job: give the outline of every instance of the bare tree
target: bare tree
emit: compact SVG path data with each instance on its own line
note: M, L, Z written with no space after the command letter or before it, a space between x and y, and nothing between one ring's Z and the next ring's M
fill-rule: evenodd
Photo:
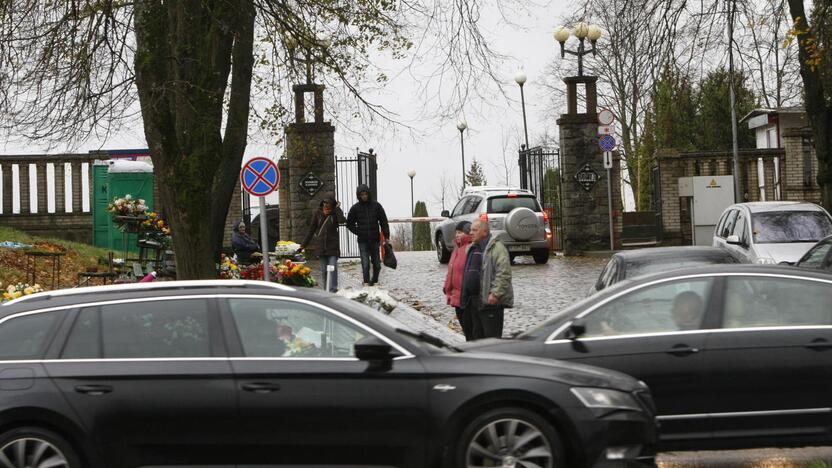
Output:
M479 31L481 9L501 0L483 2L427 0L396 2L384 0L354 0L350 2L262 0L146 0L127 2L112 0L45 1L37 0L1 0L0 5L0 129L30 139L55 142L80 141L91 136L105 136L139 112L160 189L160 204L171 224L179 277L184 279L215 277L215 260L219 256L229 204L247 143L251 118L263 130L277 136L291 117L291 85L314 73L340 100L333 118L343 115L392 121L396 114L365 99L365 90L381 86L388 78L370 63L371 52L382 51L399 58L420 50L440 51L444 58L425 81L455 82L450 99L442 101L439 112L456 113L480 92L486 76L498 83L494 68L500 59ZM299 55L316 65L308 69L297 64Z
M455 184L451 177L447 173L443 172L439 177L438 181L438 185L435 190L433 197L433 201L440 206L442 211L452 208L455 205L459 198L459 193L455 187L459 184Z

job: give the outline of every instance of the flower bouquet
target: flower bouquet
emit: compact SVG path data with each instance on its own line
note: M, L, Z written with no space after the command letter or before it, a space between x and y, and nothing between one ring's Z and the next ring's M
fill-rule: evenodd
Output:
M11 284L5 289L0 297L0 302L9 301L20 297L45 291L38 283L32 286L26 283L18 283L16 284Z
M274 256L278 259L287 259L296 262L305 262L306 260L304 256L300 251L300 245L292 241L278 241L275 246Z
M147 211L143 214L146 219L140 223L139 227L145 239L153 241L159 244L164 248L168 248L171 243L171 230L164 219L162 219L156 211Z
M221 254L220 262L217 266L220 279L241 279L241 273L240 268L236 261L233 257L226 256L225 254Z
M136 232L140 223L146 219L145 214L148 208L144 199L134 199L131 194L126 194L123 198L115 197L112 202L108 204L107 210L113 218L113 220L118 226L120 230L130 232Z
M317 284L314 278L312 277L310 268L302 264L292 262L292 260L285 260L277 266L277 282L287 285L306 287L313 287Z

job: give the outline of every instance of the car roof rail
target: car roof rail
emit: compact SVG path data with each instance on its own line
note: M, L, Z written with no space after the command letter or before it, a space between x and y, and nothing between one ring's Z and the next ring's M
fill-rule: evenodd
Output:
M173 290L180 289L180 290L222 286L227 287L263 288L277 289L283 291L295 291L296 289L289 286L271 282L244 280L221 280L190 280L137 283L71 288L43 292L25 296L1 304L5 306L26 302L41 301L55 298L86 294L117 292L127 292L151 290L156 291Z

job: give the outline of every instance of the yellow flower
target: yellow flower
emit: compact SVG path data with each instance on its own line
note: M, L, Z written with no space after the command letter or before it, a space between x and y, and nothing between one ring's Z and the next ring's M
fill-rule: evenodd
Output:
M15 298L18 298L22 296L22 292L18 291L16 291L11 295Z
M31 287L28 287L23 290L24 295L30 295L34 293L34 289Z

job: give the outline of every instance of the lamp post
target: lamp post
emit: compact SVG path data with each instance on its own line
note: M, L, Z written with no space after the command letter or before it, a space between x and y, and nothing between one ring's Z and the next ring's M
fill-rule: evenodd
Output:
M460 120L457 124L457 128L460 133L461 152L462 164L462 191L463 193L466 185L465 176L464 148L464 144L463 131L467 128L467 124L464 120Z
M521 102L523 119L524 129L525 145L525 149L528 150L529 146L526 115L525 107L523 86L527 80L526 74L520 69L514 76L515 82L519 85L521 94Z
M408 175L410 179L411 197L411 217L415 217L415 209L413 191L413 180L416 174L416 170L412 168L407 171L407 175Z
M583 56L591 53L595 55L597 50L596 45L597 40L601 37L602 33L601 29L595 25L588 25L584 22L580 22L571 30L564 27L559 28L553 33L554 38L559 44L562 59L567 54L578 56L578 76L583 76ZM569 39L570 35L574 35L579 41L578 49L575 51L565 49L565 42ZM588 38L592 45L592 49L586 50L584 41Z

